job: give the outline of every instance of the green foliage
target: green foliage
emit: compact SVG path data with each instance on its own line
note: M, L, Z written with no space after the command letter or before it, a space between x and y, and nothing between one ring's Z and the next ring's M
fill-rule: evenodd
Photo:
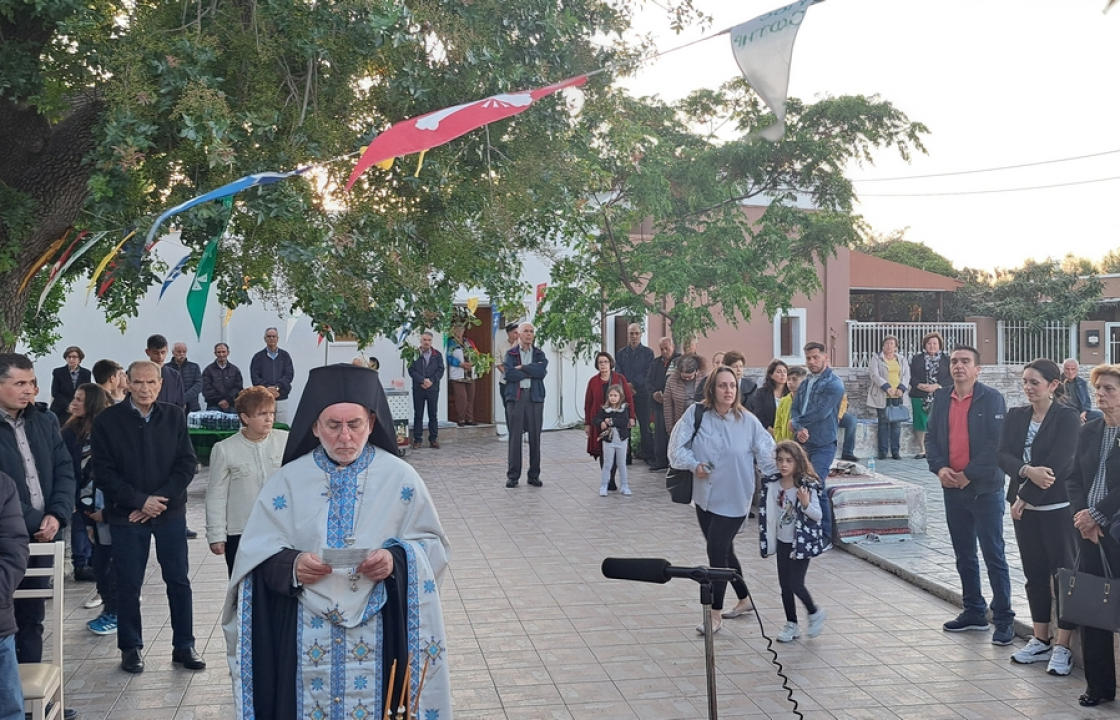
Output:
M856 249L867 254L901 264L953 278L957 278L957 272L949 259L934 251L924 244L910 241L904 239L904 231L897 231L886 236L872 236L858 245Z
M1107 274L1120 273L1120 251L1116 250L1111 250L1103 256L1097 265L1099 272L1103 274Z
M998 269L991 274L971 269L962 270L962 279L966 284L957 294L954 319L962 319L966 315L987 315L1001 320L1025 323L1036 330L1050 322L1074 323L1086 317L1095 309L1102 294L1102 283L1094 276L1084 278L1062 267L1062 263L1055 260L1036 261L1028 260L1022 267L1011 269Z
M642 51L621 42L636 3L478 0L451 3L434 0L225 1L104 0L0 1L0 101L30 107L52 122L64 120L78 95L97 98L96 148L77 172L89 173L83 215L58 219L61 224L120 231L73 266L72 275L82 277L135 222L141 238L159 211L251 172L288 170L352 152L394 122L468 99L533 87L613 63L625 67ZM350 334L365 343L410 321L446 326L459 288L480 288L513 317L529 289L518 279L522 252L549 251L599 177L586 166L563 161L585 147L587 135L576 126L578 104L559 94L539 103L527 114L470 134L430 153L418 175L415 157L402 159L390 170L370 170L346 196L338 190L353 166L353 158L323 167L304 177L241 194L216 267L215 288L224 306L263 301L285 313L302 308L321 332ZM123 323L133 314L158 271L147 257L118 267L118 280L99 302L111 322ZM217 209L199 207L171 221L195 256L189 273L209 238ZM690 0L677 0L664 8L679 26L702 18ZM606 91L603 78L594 78L582 92L587 104ZM4 199L5 223L21 222L20 207Z
M576 130L581 150L576 164L601 192L566 220L570 252L557 261L538 327L543 338L571 344L576 353L587 354L595 348L599 313L660 314L668 318L679 341L713 330L720 315L735 326L757 312L771 314L789 305L794 294L818 290L817 266L842 247L857 243L862 222L852 211L853 187L840 170L850 161L869 162L875 147L892 146L904 157L923 149L920 138L927 130L882 100L863 97L829 98L810 105L789 99L787 135L777 144L758 140L750 133L773 121L746 83L736 79L716 91L698 91L673 106L654 99L635 100L620 93L605 93L587 102ZM736 137L727 140L699 127L736 127ZM754 217L743 205L766 207Z

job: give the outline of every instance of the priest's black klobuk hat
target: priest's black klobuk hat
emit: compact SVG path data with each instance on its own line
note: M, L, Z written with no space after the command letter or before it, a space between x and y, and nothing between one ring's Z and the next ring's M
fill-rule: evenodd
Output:
M311 369L292 423L283 458L284 465L314 450L320 443L311 430L324 409L332 405L340 403L353 403L365 406L377 417L367 443L394 454L398 452L395 429L385 393L377 371L348 364L334 364Z

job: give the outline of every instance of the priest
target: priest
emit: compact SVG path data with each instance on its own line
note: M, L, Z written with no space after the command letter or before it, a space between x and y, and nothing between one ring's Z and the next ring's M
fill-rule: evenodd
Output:
M281 467L262 488L243 533L222 615L237 718L301 719L306 718L382 718L387 696L393 713L407 704L414 718L452 719L445 634L438 588L448 557L448 544L432 501L420 476L398 456L391 415L377 372L352 365L333 365L312 369L293 422Z

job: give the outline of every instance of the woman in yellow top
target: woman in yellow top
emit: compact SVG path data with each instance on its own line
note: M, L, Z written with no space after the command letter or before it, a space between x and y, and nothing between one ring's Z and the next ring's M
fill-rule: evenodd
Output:
M898 339L894 336L886 336L881 343L881 352L872 357L869 366L869 372L871 381L867 397L867 406L876 410L878 422L877 434L878 446L878 459L884 459L889 451L893 459L900 459L901 422L887 422L886 409L888 405L901 406L902 400L909 388L910 380L910 372L909 363L903 361L898 355Z
M793 439L793 430L790 423L792 406L798 387L808 374L807 368L803 366L794 366L787 369L787 385L789 391L778 403L775 411L774 424L771 430L776 442Z

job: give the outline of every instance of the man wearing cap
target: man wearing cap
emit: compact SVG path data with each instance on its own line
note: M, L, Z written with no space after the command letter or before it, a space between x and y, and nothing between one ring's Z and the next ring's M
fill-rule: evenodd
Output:
M311 370L293 422L281 467L262 488L244 529L222 615L237 718L383 717L386 696L391 693L393 710L403 705L402 681L409 666L411 694L407 697L412 718L452 718L445 634L438 588L448 558L448 544L433 503L420 476L397 456L391 413L377 373L351 365L331 365Z

